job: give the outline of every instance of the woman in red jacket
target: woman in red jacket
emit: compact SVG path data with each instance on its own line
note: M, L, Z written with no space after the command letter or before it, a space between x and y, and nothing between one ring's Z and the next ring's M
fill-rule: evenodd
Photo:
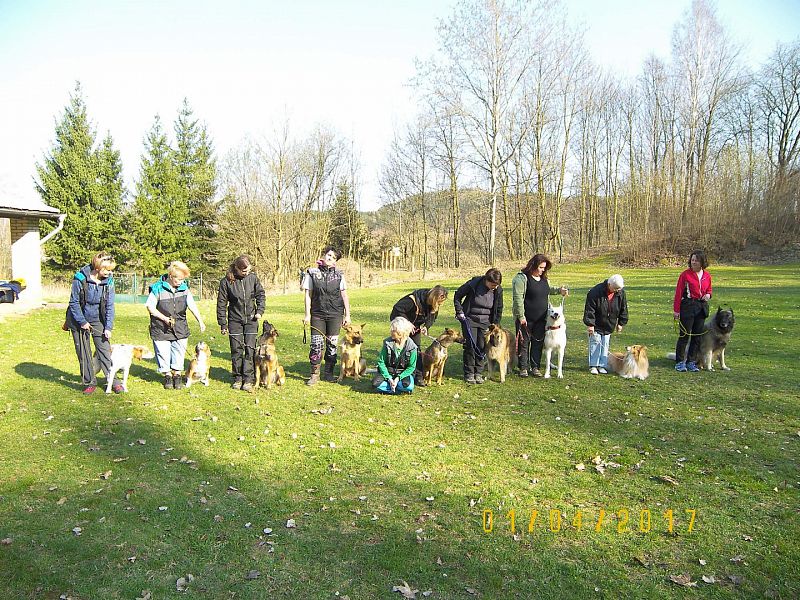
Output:
M697 250L690 255L689 262L689 268L680 273L675 292L673 310L675 319L680 321L680 328L676 348L676 371L683 372L696 372L700 370L696 364L696 358L700 343L700 337L703 333L704 321L709 315L709 303L712 293L711 275L706 271L708 264L707 257L703 251Z

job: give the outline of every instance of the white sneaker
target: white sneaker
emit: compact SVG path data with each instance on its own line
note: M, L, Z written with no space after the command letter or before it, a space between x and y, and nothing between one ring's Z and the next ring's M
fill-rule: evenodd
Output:
M590 370L590 374L594 375L598 375L599 372L597 368L595 367L591 367Z
M604 368L599 366L598 371L601 374L608 374L608 371Z

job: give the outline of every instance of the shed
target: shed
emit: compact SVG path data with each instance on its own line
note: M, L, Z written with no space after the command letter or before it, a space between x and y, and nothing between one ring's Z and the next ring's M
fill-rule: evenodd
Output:
M42 244L60 231L66 216L57 209L46 205L32 189L29 194L21 193L5 193L5 190L0 190L0 226L5 226L6 219L10 230L11 279L24 278L28 287L21 294L18 302L33 306L40 305L43 299L41 278ZM40 238L39 219L51 219L58 220L58 226L44 239Z

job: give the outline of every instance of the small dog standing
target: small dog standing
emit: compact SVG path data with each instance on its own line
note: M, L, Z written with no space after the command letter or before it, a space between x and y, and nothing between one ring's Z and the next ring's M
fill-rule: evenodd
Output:
M108 376L108 381L105 392L106 394L110 394L112 390L112 383L117 372L121 370L123 372L122 383L123 392L128 392L127 382L129 372L133 359L149 359L155 357L154 353L144 346L139 345L119 344L111 344L111 365Z
M342 327L344 334L340 336L340 347L339 351L341 362L340 372L337 382L342 383L344 376L353 377L356 381L360 381L360 377L366 372L366 360L361 357L361 346L363 342L363 336L362 331L366 324L358 325L352 323Z
M487 330L485 336L485 346L487 357L488 378L491 379L493 375L493 362L497 363L500 376L500 383L505 382L506 374L508 370L509 363L517 358L516 352L511 353L511 345L513 337L510 332L495 324L491 324Z
M206 343L201 341L195 347L195 357L190 361L190 365L187 374L186 388L188 389L194 382L199 382L207 386L209 385L209 378L211 351L209 347Z
M275 341L279 334L277 329L272 326L269 322L264 321L262 334L258 337L255 355L255 390L263 383L267 389L271 389L272 385L276 383L281 386L285 383L285 373L283 367L279 364L275 345Z
M548 305L545 334L543 345L543 358L546 365L544 378L550 378L551 364L551 357L554 350L558 352L557 377L563 379L562 365L567 341L566 328L566 324L564 316L563 302L560 306L555 307L551 304Z
M625 353L617 352L610 352L608 355L608 364L611 370L612 370L624 378L637 378L644 381L649 375L649 363L646 346L640 345L627 346Z
M445 328L444 332L439 336L435 340L422 355L424 378L426 385L430 385L435 378L438 385L442 385L442 379L446 361L448 357L448 348L454 343L465 344L465 339L461 333L449 328Z

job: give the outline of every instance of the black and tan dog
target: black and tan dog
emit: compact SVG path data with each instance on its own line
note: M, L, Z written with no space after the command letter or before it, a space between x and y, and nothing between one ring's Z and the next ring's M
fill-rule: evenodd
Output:
M487 330L485 336L485 347L487 359L488 374L488 378L491 379L493 374L493 362L497 363L500 376L500 382L505 382L506 375L509 367L509 363L516 360L516 352L511 351L512 347L513 337L511 333L496 324L491 324Z
M279 334L277 329L272 326L269 322L264 321L262 334L258 337L255 354L255 389L264 384L269 389L276 383L282 386L285 382L285 374L284 369L279 363L275 345L275 341Z
M352 323L342 327L343 334L340 335L340 347L339 351L341 363L340 372L337 382L342 382L345 376L352 377L358 382L366 370L366 360L361 357L361 346L363 342L363 338L362 331L366 324L358 325Z
M449 328L445 328L444 332L439 336L435 340L422 355L424 379L426 385L430 385L435 378L438 385L442 385L442 379L446 361L448 356L448 348L454 343L465 344L465 339L461 333Z
M733 308L718 308L717 312L705 321L703 334L700 339L699 357L695 358L699 367L710 371L714 371L713 362L718 361L722 370L730 370L725 361L725 350L730 340L735 323Z

